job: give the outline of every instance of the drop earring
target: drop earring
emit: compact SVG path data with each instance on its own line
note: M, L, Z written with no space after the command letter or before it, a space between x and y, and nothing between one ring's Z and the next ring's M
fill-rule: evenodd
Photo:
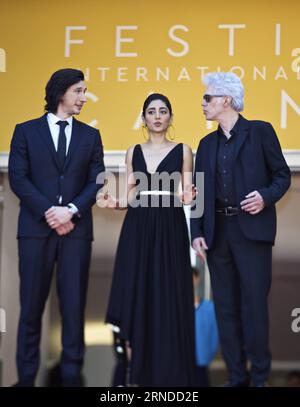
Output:
M142 131L143 137L147 142L149 139L147 128L145 124L142 124Z
M173 141L174 139L175 141L175 129L173 125L174 124L170 124L168 128L167 135L169 139Z

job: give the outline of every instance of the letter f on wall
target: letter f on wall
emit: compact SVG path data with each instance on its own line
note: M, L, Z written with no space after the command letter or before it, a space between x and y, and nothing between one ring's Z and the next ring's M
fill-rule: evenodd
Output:
M6 72L6 54L4 49L0 48L0 72Z

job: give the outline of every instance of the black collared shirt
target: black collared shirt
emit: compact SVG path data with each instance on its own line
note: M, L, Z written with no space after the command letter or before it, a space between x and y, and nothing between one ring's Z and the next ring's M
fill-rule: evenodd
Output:
M236 198L236 194L234 182L234 168L235 154L238 135L240 118L239 118L230 132L231 136L228 140L221 127L218 127L218 146L217 150L216 173L216 207L220 207L237 206Z

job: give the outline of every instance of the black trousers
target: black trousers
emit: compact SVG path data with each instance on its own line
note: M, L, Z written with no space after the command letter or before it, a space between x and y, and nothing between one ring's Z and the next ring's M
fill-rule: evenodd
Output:
M268 379L271 357L268 345L268 306L267 299L271 284L272 256L272 245L266 242L252 241L244 237L239 225L238 216L226 216L222 214L216 214L216 224L215 237L212 247L207 253L208 264L210 272L217 319L223 356L228 369L230 383L236 385L249 382L249 374L246 368L247 360L251 362L251 380L253 385L258 385Z
M84 355L84 315L91 250L91 241L79 239L71 239L66 236L59 236L53 231L47 239L19 238L20 304L21 308L18 331L17 348L17 367L20 382L33 382L36 376L39 365L39 349L42 317L46 301L49 294L55 263L57 264L57 290L62 321L62 342L61 371L62 379L70 379L79 377Z

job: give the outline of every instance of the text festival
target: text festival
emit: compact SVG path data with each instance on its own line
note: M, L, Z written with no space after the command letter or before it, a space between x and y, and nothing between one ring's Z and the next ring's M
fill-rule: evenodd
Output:
M176 80L177 82L188 81L195 79L200 81L205 73L212 71L230 70L236 74L242 79L246 75L245 68L239 65L228 67L203 65L190 67L182 66L178 63L178 59L187 56L190 52L190 43L181 36L189 31L188 26L178 24L170 27L168 31L168 37L179 49L175 50L171 47L166 48L165 52L170 56L177 59L176 68L172 69L168 66L157 66L151 69L144 66L136 66L132 68L125 66L114 67L106 66L100 66L96 68L97 76L100 81L114 80L118 82L127 82L131 80L148 82L149 81L165 81ZM290 51L290 66L285 66L281 65L267 69L267 65L253 66L247 74L252 76L253 80L266 80L271 75L276 80L288 80L288 74L293 75L298 81L300 78L300 48L295 48ZM136 25L126 25L122 26L116 26L115 37L115 48L114 56L117 58L137 58L141 56L134 47L134 34L140 28ZM71 46L84 44L84 40L78 37L78 31L84 31L89 28L86 26L65 26L65 58L71 57ZM238 34L239 30L246 29L246 24L219 24L216 29L223 30L227 30L224 34L228 36L228 44L227 55L231 57L235 55L235 38ZM272 52L277 56L281 56L281 24L275 24L274 35L274 48ZM91 70L87 66L84 70L87 81L91 78Z

